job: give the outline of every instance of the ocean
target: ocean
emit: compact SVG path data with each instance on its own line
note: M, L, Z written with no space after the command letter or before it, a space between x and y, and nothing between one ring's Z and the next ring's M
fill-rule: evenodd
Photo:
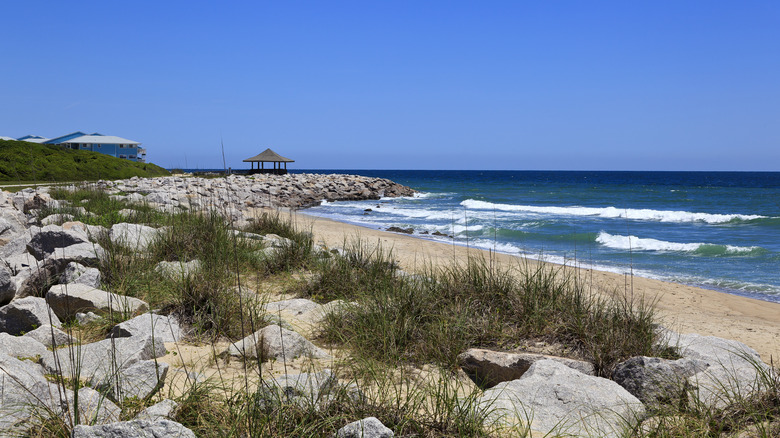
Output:
M345 173L386 178L410 186L419 192L417 196L373 201L326 202L319 206L306 209L306 213L377 229L392 227L413 228L415 236L556 262L676 282L780 303L780 172L646 172L568 171L434 171L410 170L295 170L294 173ZM433 236L434 231L448 236Z

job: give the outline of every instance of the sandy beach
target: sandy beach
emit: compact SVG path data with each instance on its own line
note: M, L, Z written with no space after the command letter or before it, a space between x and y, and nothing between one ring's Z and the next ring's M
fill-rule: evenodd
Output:
M780 355L780 304L753 299L685 285L638 277L630 278L614 273L583 269L581 274L592 279L594 286L603 292L633 290L634 296L655 300L658 313L664 326L682 333L695 333L737 340L746 344L758 351L766 363ZM396 233L376 230L314 216L295 211L292 215L299 226L313 232L315 242L331 247L343 247L346 241L357 238L366 243L380 243L384 249L392 249L394 256L404 270L412 272L429 264L438 265L466 260L469 255L489 255L487 251L423 239ZM517 257L504 254L493 254L500 265L509 266L522 261Z

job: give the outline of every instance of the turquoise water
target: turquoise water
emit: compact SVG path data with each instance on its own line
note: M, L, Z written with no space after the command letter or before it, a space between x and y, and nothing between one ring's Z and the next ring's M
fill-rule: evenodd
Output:
M416 197L373 201L335 202L307 209L308 213L378 229L394 226L414 228L417 237L450 242L450 238L430 236L434 230L453 236L456 243L512 254L525 255L554 262L593 266L598 269L672 281L773 301L780 302L780 172L594 172L542 171L479 171L303 170L295 172L326 173L348 173L387 178L412 187L420 192Z

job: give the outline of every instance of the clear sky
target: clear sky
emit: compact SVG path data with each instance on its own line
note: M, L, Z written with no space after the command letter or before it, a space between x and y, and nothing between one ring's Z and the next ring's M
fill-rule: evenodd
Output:
M780 1L418 1L45 1L27 0L0 2L3 29L0 44L0 135L18 137L31 133L51 138L78 130L120 136L141 142L148 150L148 160L165 167L222 168L221 139L229 167L248 167L240 161L269 147L297 161L290 168L415 169L680 170L780 170Z

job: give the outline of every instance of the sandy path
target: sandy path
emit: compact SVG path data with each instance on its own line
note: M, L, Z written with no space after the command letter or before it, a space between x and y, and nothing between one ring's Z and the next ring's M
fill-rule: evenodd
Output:
M633 294L657 299L656 305L664 325L680 332L710 335L741 341L756 349L765 361L780 357L780 304L767 302L679 284L637 277L631 279L619 274L597 271L584 270L582 274L589 278L604 291L626 290L625 285L633 281ZM360 237L364 242L379 243L385 248L393 250L394 255L404 270L413 271L427 263L440 264L464 259L470 254L487 254L487 252L449 244L422 239L400 234L375 230L299 213L290 213L302 229L312 229L316 243L323 243L330 247L342 247L346 240ZM517 264L519 259L513 256L498 254L495 259L501 264Z

